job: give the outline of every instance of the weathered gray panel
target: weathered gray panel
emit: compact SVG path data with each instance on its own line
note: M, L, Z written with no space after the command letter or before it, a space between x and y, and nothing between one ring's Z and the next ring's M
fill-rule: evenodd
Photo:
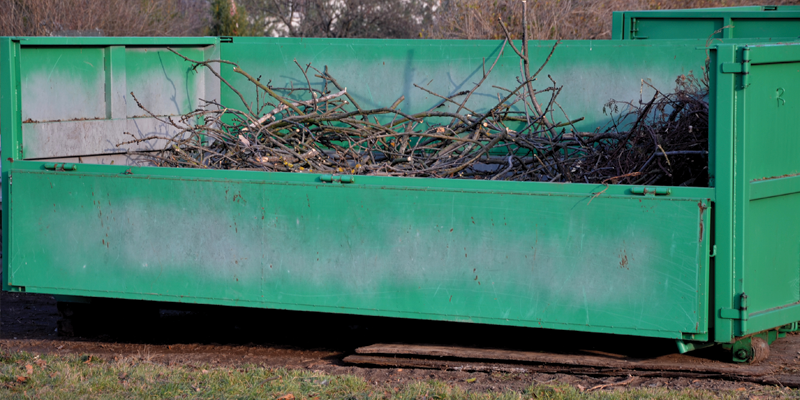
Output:
M50 161L60 163L93 164L106 165L148 166L155 166L151 159L142 154L110 154L106 155L77 157L63 157L48 159Z
M44 121L106 118L104 55L103 48L45 48L28 48L20 59L22 74L21 81L22 121Z
M205 81L201 68L197 71L191 70L191 64L166 49L160 48L127 48L126 53L126 93L132 92L147 110L157 115L180 115L196 109L199 102L198 98L203 96ZM204 60L204 50L196 48L177 48L180 52L186 56L196 60ZM130 97L127 103L127 117L146 116L146 112L139 108L134 100Z
M23 124L23 132L24 144L23 157L27 159L61 157L118 153L123 153L129 150L153 150L163 148L166 144L166 140L155 140L137 144L116 145L135 139L123 132L128 132L132 134L138 139L154 135L171 137L179 133L175 128L151 118L137 118L133 119L72 121L44 123L33 123Z
M154 135L173 137L178 131L152 118L146 117L147 113L138 107L129 93L133 92L146 109L158 115L178 115L192 111L199 107L199 98L220 100L219 80L203 68L193 71L190 64L165 48L127 48L123 46L111 46L102 48L26 48L23 59L22 77L23 121L22 138L24 158L45 158L124 153L130 150L151 150L164 148L166 141L160 140L137 144L116 145L134 139L123 132L130 132L138 138ZM219 50L216 46L175 48L189 58L200 60L219 57Z

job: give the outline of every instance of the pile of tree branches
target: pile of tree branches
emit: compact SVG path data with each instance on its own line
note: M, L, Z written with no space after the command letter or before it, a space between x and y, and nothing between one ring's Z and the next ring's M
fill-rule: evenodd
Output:
M500 53L509 45L521 60L521 75L510 89L499 88L498 102L486 111L479 112L468 107L470 96L478 90L497 64L499 56L471 90L448 95L438 94L417 85L419 89L441 99L437 105L423 112L408 114L402 111L403 96L387 107L364 109L325 66L322 70L295 62L309 85L301 88L275 88L253 77L233 62L221 60L196 61L171 50L197 68L207 67L242 100L243 109L236 109L209 100L206 107L176 118L152 116L178 129L177 135L137 138L119 145L166 139L167 145L162 151L141 153L160 166L198 168L445 178L461 178L494 180L707 186L708 118L707 85L691 76L680 76L674 93L664 93L653 87L656 95L649 101L607 103L604 108L610 115L609 125L594 132L581 132L573 125L583 118L570 120L557 100L563 88L548 76L551 86L535 92L532 84L553 55L558 43L535 72L531 72L526 39L519 49L510 41L507 36ZM233 65L234 71L247 78L259 94L257 103L252 107L242 95L212 68L213 64ZM323 80L323 90L313 89L312 78ZM305 100L291 98L296 91L305 94ZM456 111L440 111L445 104ZM137 99L139 107L150 113Z

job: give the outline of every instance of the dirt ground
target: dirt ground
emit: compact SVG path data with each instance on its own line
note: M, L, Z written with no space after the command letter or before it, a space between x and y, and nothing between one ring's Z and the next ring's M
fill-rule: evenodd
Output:
M149 320L149 325L133 334L120 330L112 332L101 330L89 337L62 338L57 333L58 312L55 301L51 296L2 292L0 299L0 348L52 354L89 354L105 358L130 357L172 365L230 365L253 364L273 368L301 368L335 374L355 374L375 384L401 385L420 380L435 379L449 383L467 386L472 390L524 389L535 383L562 383L589 388L600 384L622 381L624 377L555 373L493 373L404 368L365 368L345 364L342 359L359 347L379 343L424 343L496 348L500 342L506 349L557 348L561 350L579 349L600 354L623 350L640 357L659 356L673 357L675 343L661 340L476 325L266 310L235 309L219 307L203 307L187 311L161 311L158 318ZM691 377L672 377L668 376L638 376L627 387L645 387L692 388L716 391L759 389L763 385L732 379L714 379ZM800 335L792 335L774 343L771 358L779 361L781 374L796 374L800 369ZM728 355L716 349L710 349L685 360L703 362L723 361ZM475 382L465 383L470 378L477 378Z

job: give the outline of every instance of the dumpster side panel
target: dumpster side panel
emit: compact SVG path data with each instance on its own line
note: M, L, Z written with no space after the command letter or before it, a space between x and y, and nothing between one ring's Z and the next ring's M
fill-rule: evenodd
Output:
M43 171L30 161L15 163L11 201L14 213L9 283L36 292L322 311L542 327L680 338L685 333L707 333L708 253L709 189L687 188L668 198L636 196L620 186L596 196L605 186L470 182L427 179L358 177L355 184L320 183L315 175L221 171L190 171L185 175L158 168L132 168L130 175L117 166L82 166L83 170L65 172Z
M329 72L356 100L363 109L387 107L403 95L405 100L398 106L402 111L411 113L424 111L441 103L442 99L415 87L417 85L443 96L450 96L473 88L500 53L502 41L386 40L362 40L262 38L234 38L232 43L221 43L221 58L236 62L251 75L270 81L274 88L307 87L306 80L295 62L322 70L327 67ZM603 106L610 100L629 101L650 100L655 92L644 80L665 93L674 90L677 76L691 73L701 78L705 53L701 48L705 41L677 41L654 43L595 41L561 42L533 85L538 91L553 86L550 77L563 87L557 100L565 109L570 119L585 118L575 124L576 130L593 131L607 127L611 109ZM483 113L498 102L498 93L508 93L500 88L515 89L520 72L519 57L508 45L485 82L470 98L467 107ZM243 93L249 103L256 104L255 91L246 89L254 86L228 67L222 69L222 76ZM535 41L530 46L532 68L537 69L548 58L555 41ZM232 107L242 107L238 95L223 85L222 103ZM323 90L323 81L310 69L309 76L313 88ZM436 110L455 112L457 105L446 103ZM549 93L541 93L541 102L550 101ZM560 122L567 121L565 115L555 115L554 119Z

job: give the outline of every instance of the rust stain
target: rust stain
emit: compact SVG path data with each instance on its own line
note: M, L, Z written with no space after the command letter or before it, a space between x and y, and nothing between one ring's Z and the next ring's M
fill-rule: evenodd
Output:
M778 176L764 177L758 179L754 179L750 181L752 182L756 182L768 180L783 178L798 176L800 176L800 173L792 173L790 174L786 174Z
M620 267L629 270L628 263L628 258L626 253L623 249L623 253L620 258Z
M25 120L21 122L25 123L43 123L66 122L72 122L89 121L106 120L106 117L95 117L91 118L79 118L67 119L61 120L63 119L48 120L38 121L31 118Z
M702 242L704 233L704 228L703 215L705 211L708 207L706 207L701 200L698 204L698 205L700 209L700 216L699 229L700 227L699 234L699 238L698 242Z

